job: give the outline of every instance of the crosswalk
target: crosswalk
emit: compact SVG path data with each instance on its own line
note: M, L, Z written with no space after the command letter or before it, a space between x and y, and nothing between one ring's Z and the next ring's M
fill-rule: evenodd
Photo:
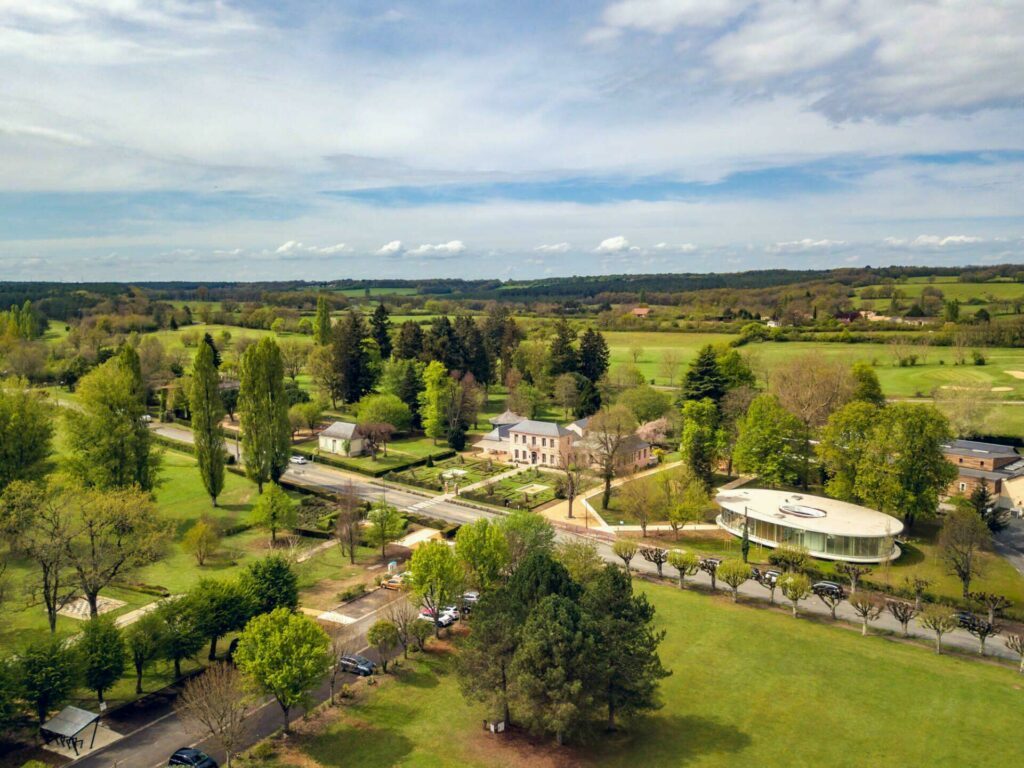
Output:
M420 501L405 508L404 511L414 513L426 510L446 501L452 497L449 495L433 497Z

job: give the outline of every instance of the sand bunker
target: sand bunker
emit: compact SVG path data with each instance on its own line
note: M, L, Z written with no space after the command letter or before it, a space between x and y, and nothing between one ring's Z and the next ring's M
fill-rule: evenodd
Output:
M1008 392L1013 391L1013 387L1000 386L1002 387L992 387L991 390L993 392Z
M1007 370L1003 372L1015 378L1024 380L1024 371L1016 370Z

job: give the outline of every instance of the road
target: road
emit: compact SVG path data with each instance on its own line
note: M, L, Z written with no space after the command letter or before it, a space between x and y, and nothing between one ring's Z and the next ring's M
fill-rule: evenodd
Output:
M118 731L133 728L125 737L103 749L84 757L73 763L76 768L157 768L166 765L171 753L185 746L197 746L223 764L224 754L207 740L197 740L186 728L174 709L174 693L150 702L146 712L134 712L129 708L113 712L105 718L104 723ZM376 652L366 647L365 638L369 626L397 599L405 599L403 594L380 589L363 599L380 602L367 611L358 610L358 601L345 608L357 608L350 613L362 613L356 622L347 626L344 631L352 635L354 648L362 648L359 652L377 660ZM274 700L266 699L253 708L246 717L247 732L245 738L246 748L268 737L282 726L282 712ZM325 681L311 696L312 703L317 706L329 698L329 684ZM337 686L354 682L356 678L348 674L340 676ZM303 714L299 708L292 712L292 722Z

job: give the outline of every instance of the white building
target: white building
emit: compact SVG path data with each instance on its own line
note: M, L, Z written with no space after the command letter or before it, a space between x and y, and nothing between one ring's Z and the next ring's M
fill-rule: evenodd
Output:
M359 434L357 424L337 420L319 434L319 451L345 456L358 456L364 453L364 440Z
M895 539L903 530L902 522L887 514L851 503L823 497L774 490L738 488L720 493L714 501L723 509L716 521L720 527L740 538L746 525L749 540L769 547L790 545L804 547L811 556L823 559L869 563L895 559L901 554Z

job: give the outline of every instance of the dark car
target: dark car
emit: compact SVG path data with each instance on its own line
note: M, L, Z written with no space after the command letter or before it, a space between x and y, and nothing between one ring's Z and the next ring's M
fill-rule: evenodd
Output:
M960 627L966 629L970 629L982 622L981 619L971 612L969 611L958 611L954 614Z
M360 663L368 667L372 670L376 671L377 663L366 657L362 655L356 654L353 657Z
M169 760L168 766L187 766L190 768L218 768L218 764L215 760L199 750L192 748L183 748L176 751Z
M763 571L756 567L751 567L752 579L762 584L773 585L781 575L779 571L772 569L767 569Z
M842 586L834 582L826 581L819 581L812 585L812 590L815 595L834 597L842 599L846 595Z
M345 672L351 673L360 676L371 676L374 671L374 667L360 661L358 657L348 656L344 656L339 659L339 667Z

